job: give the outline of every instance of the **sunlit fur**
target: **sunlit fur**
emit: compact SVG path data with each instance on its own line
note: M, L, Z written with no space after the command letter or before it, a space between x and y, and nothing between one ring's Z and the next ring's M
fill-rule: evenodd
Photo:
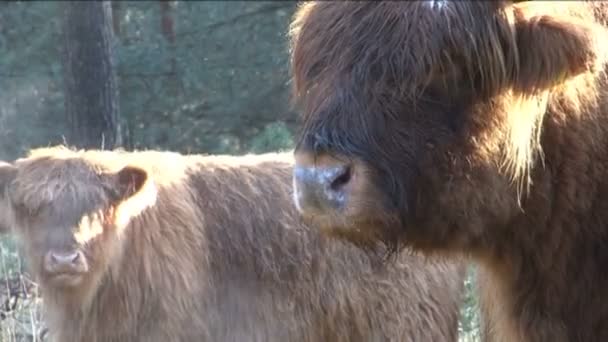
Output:
M41 282L47 322L55 341L67 342L136 341L232 341L236 342L267 341L362 341L457 341L459 306L462 292L464 265L405 254L388 264L349 245L326 243L321 235L299 222L291 201L292 153L239 156L189 156L168 152L75 151L60 146L35 150L12 166L0 164L0 188L5 189L2 204L11 209L15 231L24 245L27 258L36 274L39 255L51 242L75 237L84 247L90 260L92 280L66 291ZM136 176L141 169L147 176L144 183L132 183L130 197L117 205L111 205L117 171L128 165ZM57 217L76 218L83 216L83 207L90 213L99 213L100 220L83 220L71 230L61 228L73 221L51 224ZM102 231L86 223L103 222Z
M363 177L353 178L344 188L349 200L341 210L327 208L323 213L300 210L302 216L331 235L360 244L383 243L396 250L405 245L427 254L471 255L481 267L485 334L498 341L608 341L608 274L605 269L608 256L608 104L606 75L608 4L601 2L573 2L444 1L440 7L423 1L320 1L301 4L289 30L294 103L303 115L294 158L301 167L322 167L348 163Z

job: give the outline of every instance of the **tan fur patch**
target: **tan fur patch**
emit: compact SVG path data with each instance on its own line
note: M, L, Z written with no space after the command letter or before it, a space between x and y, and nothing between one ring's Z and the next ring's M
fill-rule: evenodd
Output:
M44 213L51 212L70 219L83 202L104 215L78 221L77 241L86 243L94 275L78 288L65 292L42 285L46 314L53 338L61 342L142 341L337 341L426 341L457 342L459 307L463 288L464 264L406 254L387 265L349 245L327 241L314 229L302 224L290 201L292 153L253 155L243 157L183 155L168 152L74 151L61 147L35 150L15 164L19 171L8 194L12 201L34 210L35 222L47 222ZM142 190L133 195L137 203L117 204L122 213L115 214L109 209L108 186L113 174L128 165L146 170L148 177ZM30 230L25 223L19 227L26 247L33 246L44 232L56 232L49 240L26 250L28 258L36 258L36 252L69 230L56 230L43 224ZM128 224L116 233L116 215L128 218ZM21 212L20 222L28 222L28 214ZM144 207L139 205L144 197L149 200Z

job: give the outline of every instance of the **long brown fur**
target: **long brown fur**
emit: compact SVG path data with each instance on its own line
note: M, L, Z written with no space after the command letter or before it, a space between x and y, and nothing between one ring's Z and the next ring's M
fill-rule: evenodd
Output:
M427 254L470 255L479 265L486 339L493 341L608 341L608 86L605 73L608 59L608 4L594 1L529 2L487 1L449 1L345 2L323 1L302 4L294 17L290 33L294 99L302 112L301 132L295 154L299 167L351 165L353 178L344 188L350 200L341 211L327 208L325 215L303 211L302 215L333 236L352 241L384 242L393 248L406 245Z
M239 157L183 155L169 152L77 151L59 146L35 150L9 167L0 167L0 184L6 187L5 200L12 212L15 231L24 245L33 273L40 274L39 255L51 242L70 237L51 222L81 222L74 228L76 241L86 248L91 264L91 275L77 288L67 291L55 289L40 278L46 316L54 341L68 342L151 341L366 341L457 341L459 308L464 272L464 265L404 254L389 266L349 245L326 243L320 234L300 223L291 203L292 152ZM113 204L120 194L127 194L127 200ZM129 185L122 188L112 186L117 183ZM68 221L75 216L80 221Z

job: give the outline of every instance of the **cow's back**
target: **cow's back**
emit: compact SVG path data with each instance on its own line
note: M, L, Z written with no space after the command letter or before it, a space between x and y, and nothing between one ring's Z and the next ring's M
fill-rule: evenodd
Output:
M157 203L132 220L125 233L125 249L119 263L111 268L87 314L65 324L60 341L223 341L230 342L337 341L457 341L457 326L464 274L464 265L425 260L404 253L393 263L383 265L380 260L351 246L322 238L318 231L301 223L291 203L291 153L244 157L188 156L163 152L96 152L91 158L113 170L128 164L146 169L157 188Z
M233 328L232 321L249 322L262 341L456 341L458 315L463 283L464 267L460 264L428 260L404 252L394 263L383 264L379 256L368 255L353 246L322 237L316 229L308 227L301 222L291 202L291 189L292 159L290 154L281 161L269 161L254 165L217 167L210 163L203 163L189 181L197 196L196 202L204 216L204 233L209 247L210 273L218 286L213 291L219 291L217 306L218 317ZM222 329L230 335L251 334L234 329Z

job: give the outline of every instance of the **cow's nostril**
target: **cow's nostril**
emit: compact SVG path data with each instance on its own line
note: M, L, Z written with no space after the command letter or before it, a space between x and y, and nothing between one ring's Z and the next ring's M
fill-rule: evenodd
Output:
M296 166L294 170L294 189L297 189L295 197L294 197L296 204L301 210L318 213L322 213L328 210L334 210L344 206L347 196L347 192L346 185L352 181L353 173L352 165L346 165L342 164L338 166L322 167L306 167Z
M345 185L349 183L352 177L352 168L349 166L345 166L336 173L336 175L335 179L331 182L330 187L331 191L340 191Z

